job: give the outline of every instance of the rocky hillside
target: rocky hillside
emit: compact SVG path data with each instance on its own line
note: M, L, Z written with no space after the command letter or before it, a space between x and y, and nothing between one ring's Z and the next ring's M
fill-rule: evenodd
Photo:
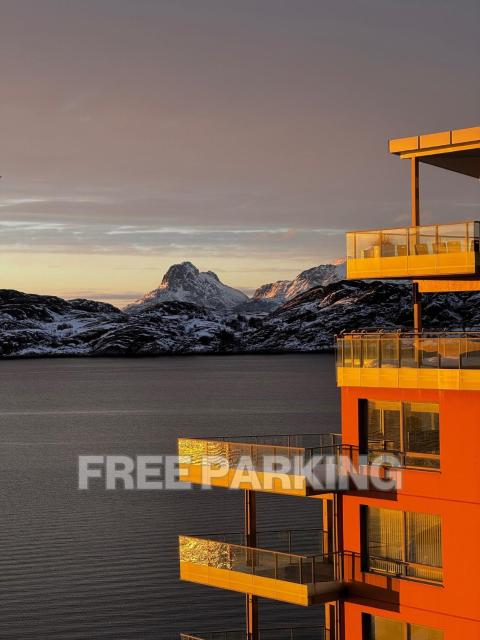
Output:
M411 323L411 292L410 285L384 282L342 281L311 289L294 297L273 312L250 316L237 312L220 312L186 301L171 300L155 302L133 313L123 312L110 305L86 300L66 301L56 297L27 294L9 290L0 290L0 357L67 356L134 356L191 353L240 353L332 350L333 336L345 329L368 328L408 328ZM424 308L424 326L431 328L480 328L480 293L427 296Z

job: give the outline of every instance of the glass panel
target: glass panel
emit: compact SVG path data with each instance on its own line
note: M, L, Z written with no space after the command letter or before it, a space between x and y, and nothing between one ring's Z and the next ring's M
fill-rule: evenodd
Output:
M314 558L308 558L300 557L301 569L301 582L304 584L309 584L314 582Z
M413 256L430 255L434 255L434 245L436 242L436 228L433 226L429 227L425 226L421 227L410 228L409 233L410 254Z
M403 561L403 514L401 511L368 507L367 510L367 539L369 568L380 571L389 573L398 574L401 570L401 564L394 561Z
M410 631L409 640L443 640L444 636L443 631L436 629L429 628L422 626L412 624L408 626Z
M438 341L438 347L440 359L440 367L443 368L458 369L460 364L460 351L462 339L448 336L444 338L440 337Z
M361 367L362 365L362 345L363 341L362 340L357 338L353 340L353 366L356 367Z
M401 447L401 407L400 402L368 401L367 410L367 431L368 451L371 462L378 457L380 452L385 451L399 451Z
M296 556L292 556L281 554L277 554L277 579L289 581L289 582L300 583L300 557Z
M188 439L181 439L178 444L179 454L181 456L190 456L192 464L197 465L202 464L203 457L207 455L207 446L206 441L202 440Z
M231 570L239 571L246 573L253 573L253 555L250 550L246 547L234 546L229 546L230 556L230 566Z
M363 345L363 366L369 368L374 368L379 366L379 347L380 341L378 337L371 337L369 336L362 339Z
M381 367L392 367L397 368L399 365L399 337L382 337L380 341L381 349Z
M440 515L411 512L407 512L406 517L406 560L414 565L424 565L423 567L409 566L409 575L420 578L441 581L442 575L441 569L442 565L441 520Z
M405 640L405 624L399 621L393 620L375 616L371 616L371 640Z
M249 552L253 555L254 561L254 574L260 576L275 579L277 575L276 564L276 554L267 551L259 550Z
M343 338L343 366L348 367L353 367L352 339L350 338Z
M415 349L415 339L412 337L401 337L400 342L400 367L410 367L414 368L418 366Z
M424 467L439 468L440 441L439 436L439 408L438 404L432 403L404 403L405 427L405 435L406 441L405 446L407 454L407 465ZM412 453L425 454L413 456Z
M402 229L391 229L382 233L382 240L381 253L382 257L407 256L408 232L407 228Z
M374 258L380 257L381 233L378 231L372 231L370 232L362 232L356 233L356 257L361 259Z
M357 234L351 233L347 233L346 235L347 249L347 259L355 259L356 255L355 254L355 235Z
M445 225L441 225L438 227L439 241L445 248L444 252L451 253L456 253L468 251L467 243L468 223L456 223L458 224Z
M439 368L439 354L438 350L439 346L439 338L420 338L417 339L419 346L419 354L420 366L424 368Z
M400 406L398 402L398 406L393 408L387 408L383 410L384 436L387 450L400 450L401 446L401 417Z
M380 403L377 403L373 401L368 401L367 418L367 437L369 448L375 448L384 449L384 437L382 421L382 415Z
M344 340L342 339L338 339L336 345L336 360L337 366L343 366L343 346Z
M466 369L480 369L480 337L478 338L463 338L461 342L460 367Z

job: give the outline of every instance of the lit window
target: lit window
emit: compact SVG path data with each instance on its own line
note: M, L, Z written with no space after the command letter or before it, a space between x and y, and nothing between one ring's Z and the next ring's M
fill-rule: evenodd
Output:
M363 625L364 631L363 636L364 640L443 640L444 636L443 631L423 626L366 614L363 614Z
M442 563L441 520L439 515L413 512L403 512L398 510L364 507L363 525L366 532L366 541L367 545L364 556L364 563L367 570L384 573L400 577L417 579L432 582L441 582L443 578Z
M399 455L402 466L424 468L439 469L440 462L439 405L435 403L420 403L373 401L366 401L366 411L361 412L362 417L360 423L363 439L366 443L370 460L379 459L385 452Z

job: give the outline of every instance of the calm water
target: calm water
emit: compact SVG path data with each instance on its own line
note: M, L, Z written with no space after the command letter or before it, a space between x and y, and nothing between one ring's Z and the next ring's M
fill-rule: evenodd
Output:
M0 363L1 505L0 536L0 638L25 640L102 638L142 640L177 638L180 631L243 628L243 596L179 582L176 540L178 533L241 530L243 506L241 493L218 490L209 492L121 491L107 492L100 487L84 493L76 490L78 454L115 454L136 455L174 453L178 435L204 436L226 434L294 433L338 430L338 402L332 355L290 355L286 356L195 357L131 360L109 359L10 361ZM276 528L303 526L321 526L321 509L316 500L262 495L258 505L259 524ZM262 624L307 623L320 620L320 611L262 601L261 616Z

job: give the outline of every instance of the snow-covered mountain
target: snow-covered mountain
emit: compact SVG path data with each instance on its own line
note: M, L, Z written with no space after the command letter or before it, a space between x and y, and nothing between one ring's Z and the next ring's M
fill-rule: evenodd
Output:
M139 313L125 313L110 305L86 300L67 301L51 296L42 296L0 289L0 358L51 356L135 356L192 353L261 353L312 351L330 351L333 346L334 335L344 330L367 328L409 329L412 322L411 285L389 282L341 281L311 289L296 296L274 311L257 315L219 312L187 302L175 301L157 302ZM480 328L480 292L455 293L426 296L423 308L424 327L443 330L450 328Z
M302 272L293 280L282 280L263 285L256 290L253 295L253 300L256 301L266 300L272 303L272 307L279 306L297 295L318 286L325 286L344 279L346 273L345 260L339 260L332 264L324 264L309 269Z
M170 301L187 302L212 310L227 312L248 301L248 297L242 292L226 285L221 282L216 274L210 271L201 273L191 262L184 262L170 267L164 276L159 287L151 291L124 309L128 313L141 313L162 302Z

